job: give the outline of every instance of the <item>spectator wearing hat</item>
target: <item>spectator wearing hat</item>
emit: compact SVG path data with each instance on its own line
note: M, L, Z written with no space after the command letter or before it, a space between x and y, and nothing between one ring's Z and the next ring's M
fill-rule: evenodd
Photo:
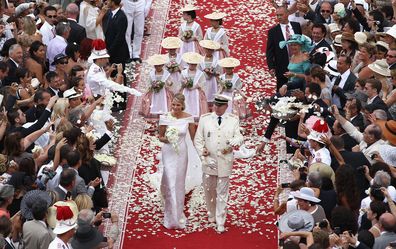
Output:
M313 220L314 220L313 224L323 221L326 217L324 210L318 203L320 202L320 199L316 198L312 189L307 187L303 187L298 191L291 193L293 197L298 200L297 201L298 209L301 210L305 211L309 213L313 216Z
M337 69L340 75L334 78L332 84L333 85L332 90L332 103L336 105L339 108L344 108L347 99L345 94L353 91L355 86L356 76L352 73L350 69L352 61L351 58L345 55L339 55L337 62Z
M97 229L90 225L82 225L77 228L76 232L73 237L71 243L72 248L75 249L89 249L100 248L108 246L108 248L113 248L112 242L108 240L108 243L104 242L104 238L103 236Z
M70 245L71 239L74 235L77 224L77 220L78 210L75 203L71 201L66 202L59 202L55 203L51 209L50 214L48 220L49 224L50 222L57 221L53 232L56 236L54 240L49 245L48 249L71 248Z
M46 55L50 65L50 70L53 71L55 70L55 67L53 63L56 55L60 54L64 54L67 46L67 40L69 36L70 32L70 24L66 22L59 22L56 26L55 31L56 29L56 34L55 38L50 41L47 46L47 50Z
M45 20L44 24L42 25L40 29L40 33L42 34L42 39L43 43L47 46L51 40L55 38L56 33L55 32L55 26L54 26L57 20L57 11L55 7L51 6L47 6L44 10Z
M331 159L329 150L326 148L325 144L322 139L322 135L323 137L329 130L329 128L326 122L322 120L317 120L312 127L310 133L307 138L310 146L309 146L312 157L309 163L309 164L318 163L323 163L328 165L329 167L331 164Z
M358 49L358 44L355 39L353 34L348 32L343 32L341 37L341 41L342 49L340 53L340 55L344 55L351 58L351 59L354 58L355 54Z
M55 66L55 70L52 71L56 72L59 79L59 83L58 81L59 86L59 90L62 92L64 92L67 88L68 87L67 80L68 70L67 72L68 64L68 56L67 56L64 54L59 54L55 56L52 65ZM55 37L54 41L56 39Z
M396 121L394 120L387 120L389 121L383 120L379 120L375 122L375 123L381 127L383 139L387 141L393 146L396 146Z
M81 44L81 41L86 38L86 33L85 28L77 23L77 21L79 14L79 9L76 3L71 3L66 7L65 12L68 21L70 25L70 34L67 40L69 44L72 43Z
M31 212L33 216L33 220L28 221L23 224L23 244L25 249L31 249L48 248L49 244L55 239L55 235L52 231L47 225L46 220L48 207L47 203L42 201L42 199L35 199L33 204L31 208Z

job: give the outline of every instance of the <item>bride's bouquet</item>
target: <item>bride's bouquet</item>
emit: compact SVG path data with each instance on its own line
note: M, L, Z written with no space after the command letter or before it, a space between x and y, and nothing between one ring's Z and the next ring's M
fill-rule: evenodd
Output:
M176 153L178 154L179 150L178 145L179 136L179 132L177 128L175 127L168 126L165 132L165 135L167 139L172 146Z

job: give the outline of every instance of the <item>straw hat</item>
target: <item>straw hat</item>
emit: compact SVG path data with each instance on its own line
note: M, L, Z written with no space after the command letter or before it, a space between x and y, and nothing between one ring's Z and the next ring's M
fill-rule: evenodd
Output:
M66 232L70 230L78 224L76 223L78 214L78 210L77 206L75 202L70 200L71 201L60 201L56 202L53 206L49 207L48 211L48 215L47 222L49 226L49 227L54 228L53 232L56 234L61 234ZM66 218L62 217L63 206L64 207L68 207L65 209L70 209L72 213L70 216L66 216ZM69 210L66 210L69 214Z
M303 187L298 191L292 192L291 195L295 198L296 198L308 201L310 202L319 203L321 200L317 198L314 196L314 192L311 188L307 187Z
M199 43L201 47L208 49L216 50L221 48L220 43L216 42L217 41L207 40L201 40Z
M374 72L386 77L390 77L391 76L391 72L390 71L389 66L386 61L387 60L383 59L381 60L377 60L374 62L368 65L368 68L372 70Z
M384 121L386 120L379 120L375 122L381 128L382 132L382 136L391 144L395 146L396 146L396 121L394 120Z
M183 62L184 61L189 64L198 64L202 62L204 58L199 54L195 52L187 52L182 55Z
M355 42L356 44L356 41L353 34L348 32L343 32L342 34L341 41L344 40L352 42Z
M386 49L387 50L391 49L389 48L389 44L385 42L381 41L377 41L375 45L378 46L380 46Z
M334 41L333 40L333 45L337 47L342 47L341 41L342 39L342 34L338 34L337 36L336 34Z
M332 33L341 31L338 25L339 24L334 23L330 23L329 25L328 23L329 32Z
M394 38L395 40L396 38L396 24L394 25L387 31L386 30L386 35L388 35Z
M21 213L24 218L28 220L30 220L34 218L32 213L32 209L33 205L36 201L46 202L47 206L47 208L50 206L52 201L50 196L49 196L48 192L40 190L34 190L27 192L22 199L21 204Z
M218 63L221 67L226 68L234 68L240 65L240 61L237 59L229 57L222 59L218 61Z
M360 45L361 45L367 42L367 35L363 32L357 32L354 34L354 38L356 42Z
M150 65L155 66L159 65L163 65L167 63L168 63L169 59L167 55L159 54L154 54L147 59L147 63Z
M166 49L177 49L181 47L182 42L180 38L176 37L168 37L164 39L163 39L161 43L161 46Z
M314 219L312 215L308 212L304 210L293 210L282 215L281 219L279 221L279 230L282 232L303 231L310 231L313 229L314 225Z
M179 10L182 12L186 12L198 10L198 8L192 5L187 5L185 6L181 9Z
M210 14L205 15L204 17L211 20L219 20L223 19L226 15L225 13L216 11L214 12L213 12Z
M64 90L63 96L64 98L71 99L78 98L82 96L82 93L78 93L74 88L75 87L73 87L69 89L65 91Z

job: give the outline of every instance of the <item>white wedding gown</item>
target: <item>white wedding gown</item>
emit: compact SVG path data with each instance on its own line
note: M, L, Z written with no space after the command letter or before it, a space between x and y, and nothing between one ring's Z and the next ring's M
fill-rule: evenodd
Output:
M161 115L160 118L159 124L177 128L179 132L178 149L176 151L171 144L164 144L161 152L162 154L161 159L156 176L150 178L152 179L159 179L159 177L162 173L161 185L160 187L164 200L164 226L169 229L179 229L185 227L186 219L184 212L184 201L186 192L193 190L196 186L200 186L202 182L202 169L199 157L192 143L188 129L189 123L194 123L193 117L178 119L172 118L169 113L168 115ZM163 166L163 173L161 169L161 161Z

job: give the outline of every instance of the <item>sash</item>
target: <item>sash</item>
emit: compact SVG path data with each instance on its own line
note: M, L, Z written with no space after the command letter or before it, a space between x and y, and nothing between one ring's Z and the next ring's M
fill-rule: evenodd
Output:
M233 85L234 88L235 84L239 78L239 77L238 75L234 73L232 78L231 81ZM224 81L226 80L225 75L226 77L226 74L222 74L220 77L220 79Z
M210 67L216 68L214 67L216 67L218 63L218 59L213 56L212 59L212 61ZM201 68L204 69L206 68L206 62L204 61L200 63Z
M160 81L167 82L165 81L169 78L170 74L167 70L164 70L162 75ZM157 79L157 75L155 74L155 70L151 70L153 71L150 71L150 77L152 81L156 81Z
M221 37L226 33L225 29L224 28L220 28L216 34L215 34L213 38L212 35L212 29L214 28L209 28L207 31L208 35L208 39L211 40L218 42L220 42Z
M196 86L199 80L203 74L203 71L201 71L197 69L197 70L194 77L193 82L193 86ZM182 72L182 76L186 77L184 78L189 78L190 76L188 74L188 67L186 70L185 68Z
M192 30L193 32L194 37L196 34L197 29L199 28L199 24L198 23L194 21L192 26L191 27L187 26L187 22L183 22L181 26L182 31L184 32L188 30Z

